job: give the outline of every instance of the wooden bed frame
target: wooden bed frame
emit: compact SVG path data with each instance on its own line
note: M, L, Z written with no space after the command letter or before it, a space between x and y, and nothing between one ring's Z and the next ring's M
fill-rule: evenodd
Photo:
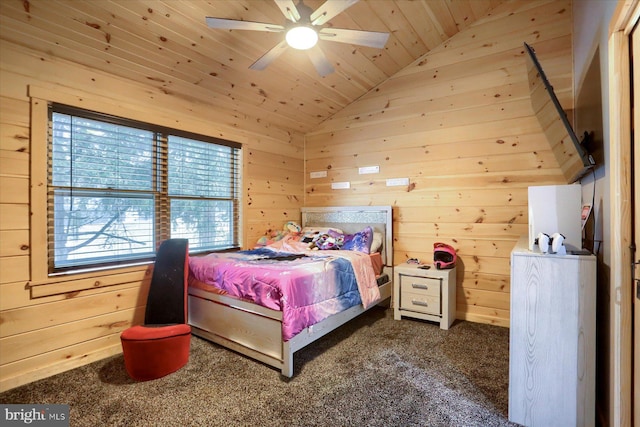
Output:
M193 334L279 369L284 377L293 377L293 354L299 350L366 311L361 304L347 309L303 330L287 342L282 340L282 313L277 311L229 296L208 292L191 286L188 291L188 303L189 321ZM331 226L342 229L345 233L354 233L369 225L383 235L382 259L383 263L383 271L390 279L379 287L381 296L378 303L386 302L391 297L393 270L392 210L390 206L355 206L344 207L302 208L302 226L326 227Z

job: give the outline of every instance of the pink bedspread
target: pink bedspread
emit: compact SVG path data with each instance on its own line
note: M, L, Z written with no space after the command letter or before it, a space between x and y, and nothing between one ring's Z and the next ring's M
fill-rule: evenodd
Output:
M379 301L380 295L375 276L368 254L351 251L309 251L287 245L287 241L280 245L289 250L284 252L272 247L240 252L211 254L203 257L190 257L190 275L198 281L222 290L231 295L246 299L272 309L282 311L283 323L283 338L286 342L303 329L355 305L362 304L366 309Z

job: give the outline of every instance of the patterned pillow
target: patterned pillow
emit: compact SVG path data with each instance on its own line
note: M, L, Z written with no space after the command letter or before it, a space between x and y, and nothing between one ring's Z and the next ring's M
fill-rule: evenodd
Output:
M345 250L350 250L357 251L365 253L370 253L371 246L373 238L373 230L369 225L362 230L354 234L344 234L344 242L340 249Z

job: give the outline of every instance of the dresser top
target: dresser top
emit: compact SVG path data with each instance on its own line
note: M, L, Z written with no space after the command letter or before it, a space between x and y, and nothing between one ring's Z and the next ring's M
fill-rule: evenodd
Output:
M448 277L451 273L455 273L455 267L451 269L445 269L439 270L432 264L423 264L419 265L415 264L403 263L394 266L394 270L401 274L408 275L435 277L444 278ZM427 269L419 268L423 266L428 266L431 268Z
M513 249L512 254L531 256L544 257L549 257L565 259L584 260L592 260L595 262L596 258L594 254L573 254L569 253L565 255L560 255L547 253L547 254L540 252L536 246L533 251L528 249L528 236L525 235L520 237Z

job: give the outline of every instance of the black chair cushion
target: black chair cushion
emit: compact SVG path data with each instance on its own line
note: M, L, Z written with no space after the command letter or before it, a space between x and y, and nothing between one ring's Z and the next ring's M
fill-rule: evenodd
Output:
M188 239L168 239L163 242L158 249L148 296L145 317L145 325L186 323L186 292L188 269Z

